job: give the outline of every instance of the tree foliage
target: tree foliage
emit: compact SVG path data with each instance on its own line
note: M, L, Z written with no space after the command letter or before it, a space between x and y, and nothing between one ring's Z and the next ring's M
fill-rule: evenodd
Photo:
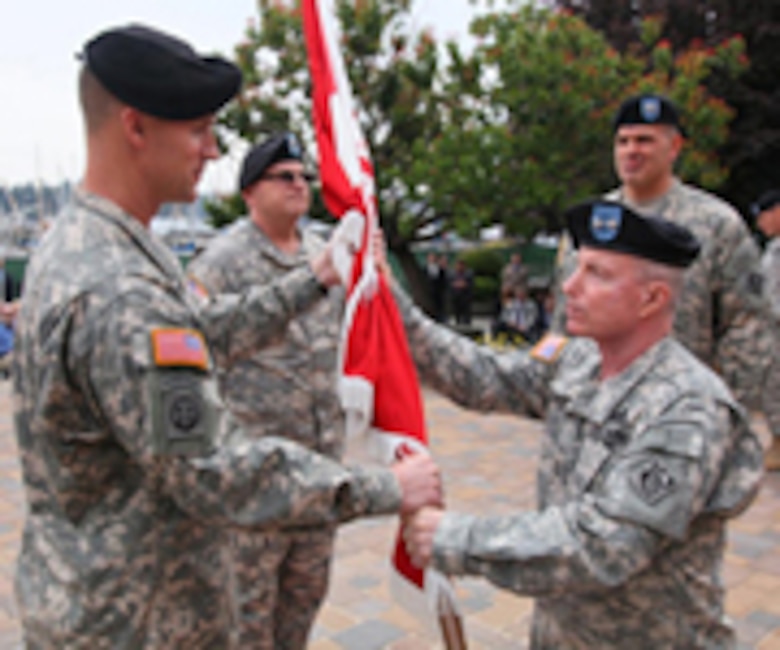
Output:
M435 146L440 148L439 169L448 169L433 193L465 205L475 222L501 221L513 232L531 232L542 227L556 229L556 216L572 201L604 191L613 182L610 152L611 118L621 101L630 95L647 91L663 92L685 107L690 145L679 166L682 176L710 188L723 180L725 172L713 152L724 142L732 112L721 100L711 97L702 83L715 68L727 75L738 74L744 65L743 43L735 38L712 50L697 46L675 53L661 36L658 20L645 20L641 27L641 47L622 54L575 15L517 4L515 9L490 13L477 19L471 27L479 43L468 60L453 58L452 72L462 104L473 108L470 116L452 124Z
M508 9L484 12L470 27L477 44L467 51L457 42L437 43L429 31L413 32L409 23L410 0L335 0L346 66L353 88L359 117L370 147L376 172L382 227L414 291L422 286L422 275L411 253L411 245L452 229L471 237L483 226L501 222L510 233L530 235L540 229L555 229L561 209L579 198L603 192L612 183L610 153L610 118L620 101L630 93L651 89L665 92L687 107L692 146L682 165L683 176L709 186L722 180L723 170L709 153L723 142L731 112L723 102L711 99L701 82L716 67L731 75L741 69L742 44L738 38L709 51L700 46L674 53L662 37L657 20L642 23L642 48L622 54L581 19L565 13L536 9L511 0ZM236 46L235 57L245 76L244 90L220 118L224 145L237 137L251 143L278 129L290 129L300 133L313 154L314 142L310 117L310 87L299 7L289 0L259 0L259 21L248 24L245 39ZM218 223L229 221L245 209L236 195L210 207ZM322 216L325 210L317 202L312 214Z

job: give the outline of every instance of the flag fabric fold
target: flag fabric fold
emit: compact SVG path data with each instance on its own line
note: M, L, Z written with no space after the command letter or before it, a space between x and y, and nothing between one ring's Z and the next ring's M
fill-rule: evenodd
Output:
M347 299L340 351L339 391L346 414L348 435L368 434L373 437L384 461L389 462L408 453L428 453L422 400L418 380L396 304L385 278L377 272L371 244L378 222L375 180L368 147L360 127L338 43L332 0L302 0L304 30L312 83L312 110L318 150L323 199L328 210L337 218L361 221L357 229L351 230L357 245L347 286ZM408 605L412 594L433 603L443 627L442 606L448 617L457 616L449 581L429 570L424 573L412 564L399 533L391 562L407 594L402 597ZM453 645L445 638L446 648L465 647Z

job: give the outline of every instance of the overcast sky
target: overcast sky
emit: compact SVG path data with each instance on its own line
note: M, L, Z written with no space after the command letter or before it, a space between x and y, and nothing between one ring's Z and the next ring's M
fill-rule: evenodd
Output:
M134 21L150 24L186 38L200 51L218 51L229 57L235 44L242 39L247 20L257 15L255 0L32 0L16 0L7 8L0 44L0 78L3 88L0 98L0 134L0 187L31 181L53 183L78 179L83 169L83 132L77 104L76 81L78 66L74 55L91 36L107 27ZM431 27L437 38L465 36L473 11L468 0L415 0L413 19L416 28ZM201 190L221 189L233 183L235 163L226 162L211 164L201 184Z

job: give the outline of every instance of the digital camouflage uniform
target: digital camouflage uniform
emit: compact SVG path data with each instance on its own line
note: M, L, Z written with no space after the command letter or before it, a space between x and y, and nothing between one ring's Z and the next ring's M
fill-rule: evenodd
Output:
M780 238L775 237L767 245L762 260L762 268L765 280L764 287L770 313L770 327L773 338L773 347L771 355L771 363L765 384L764 397L764 412L766 416L773 436L780 437Z
M675 180L671 190L658 200L643 205L627 201L619 189L607 194L606 198L622 202L642 214L661 216L690 229L702 245L700 255L686 271L684 287L677 305L674 328L675 336L700 359L721 374L737 399L749 406L759 405L761 398L761 389L771 347L769 333L766 327L759 252L739 214L725 202L708 193ZM553 329L562 331L565 319L565 298L560 288L576 267L576 253L567 237L563 239L559 256L556 289L556 301Z
M344 300L344 290L332 288L329 297L292 320L281 336L260 352L220 369L220 385L227 406L251 438L273 435L284 436L338 461L342 459L344 438L343 419L336 390L337 347ZM229 530L229 556L237 609L237 647L276 650L304 648L309 631L326 592L335 530L331 526L295 531L278 530L256 531ZM188 266L188 273L211 294L242 292L253 286L265 286L297 268L307 267L310 255L324 246L324 242L309 230L301 230L302 246L294 256L280 251L251 220L242 220L211 242L208 248Z
M229 647L229 632L233 626L221 533L227 527L327 526L362 514L396 512L400 502L399 486L390 472L384 469L351 471L292 442L273 437L251 442L228 418L219 399L212 357L223 366L251 353L318 297L321 291L310 269L299 269L273 285L207 303L196 303L176 258L137 221L106 200L79 190L36 250L29 267L19 325L14 392L16 425L28 506L16 578L16 594L28 649L220 649ZM186 346L158 347L160 333L176 336L184 330ZM197 344L201 332L210 348ZM231 444L215 446L217 435Z
M590 650L734 648L734 632L724 614L721 569L726 543L726 521L750 504L761 477L762 449L743 412L720 379L671 338L663 339L617 376L598 382L600 355L593 341L578 338L558 345L548 334L530 354L522 350L500 354L425 320L404 298L404 313L411 349L422 377L435 388L466 408L545 417L546 427L537 476L538 511L506 516L475 516L445 512L434 538L433 566L450 575L479 574L504 589L536 598L531 647L537 650Z

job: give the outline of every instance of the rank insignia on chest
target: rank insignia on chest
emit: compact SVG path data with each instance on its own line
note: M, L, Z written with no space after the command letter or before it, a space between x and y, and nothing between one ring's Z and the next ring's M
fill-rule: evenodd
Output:
M196 330L187 328L156 328L151 331L152 352L155 365L159 367L190 367L208 371L208 352L202 334Z
M548 333L533 347L530 353L533 358L543 362L549 363L554 362L558 358L568 342L568 337L558 334Z

